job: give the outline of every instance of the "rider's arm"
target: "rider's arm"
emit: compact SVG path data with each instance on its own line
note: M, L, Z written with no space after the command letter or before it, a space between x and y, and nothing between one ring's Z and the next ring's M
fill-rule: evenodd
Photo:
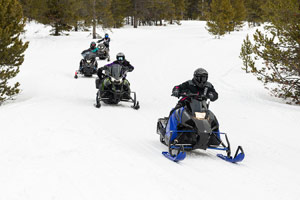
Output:
M131 72L135 69L134 68L130 63L129 61L125 60L124 65L130 73Z
M83 53L80 54L85 54L87 52L91 50L89 49L87 49L81 52Z
M210 83L208 81L205 87L207 87L207 97L212 101L214 101L218 99L218 94L214 88L214 86Z
M174 87L172 91L172 95L178 97L180 97L180 93L185 92L183 91L188 91L189 89L189 85L188 81L186 82L185 82L181 84Z
M97 43L99 43L103 41L104 39L105 38L98 40Z

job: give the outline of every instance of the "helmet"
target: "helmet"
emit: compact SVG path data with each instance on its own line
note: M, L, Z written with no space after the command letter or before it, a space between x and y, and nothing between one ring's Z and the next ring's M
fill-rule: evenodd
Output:
M120 54L119 52L116 56L117 61L122 62L125 60L125 55L124 54L120 52Z
M199 87L203 87L206 82L207 82L208 78L208 73L205 69L201 68L199 68L195 70L194 73L193 78L193 82Z
M106 32L105 37L106 38L110 37L109 36Z
M93 51L96 47L96 43L95 42L91 42L90 47Z

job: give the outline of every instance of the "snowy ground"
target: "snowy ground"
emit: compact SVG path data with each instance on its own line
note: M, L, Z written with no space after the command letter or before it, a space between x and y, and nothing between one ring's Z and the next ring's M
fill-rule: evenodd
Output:
M300 194L300 163L297 158L299 153L300 106L285 105L279 100L271 97L254 76L247 74L241 69L243 62L238 58L242 41L248 33L254 33L254 28L232 33L219 40L208 34L204 22L183 22L182 26L148 27L114 29L109 33L112 39L111 46L111 55L113 59L118 52L123 52L136 69L127 76L142 106L138 112L125 103L115 106L103 105L99 110L94 107L96 91L93 77L74 79L74 72L78 67L82 50L88 48L91 40L88 32L73 32L68 36L55 37L49 35L49 28L36 24L27 25L26 39L30 42L21 71L17 78L21 85L22 92L15 100L0 107L0 200L35 200L150 199L254 199L298 199ZM212 103L210 107L217 116L221 126L221 131L227 132L234 150L238 145L242 145L246 154L245 160L238 165L225 162L215 156L217 152L211 150L190 152L182 163L173 163L160 154L168 148L160 143L156 131L157 118L166 116L178 100L170 96L173 86L192 78L193 71L199 67L205 67L209 73L209 79L219 93L219 100ZM107 61L99 61L99 66L103 66Z

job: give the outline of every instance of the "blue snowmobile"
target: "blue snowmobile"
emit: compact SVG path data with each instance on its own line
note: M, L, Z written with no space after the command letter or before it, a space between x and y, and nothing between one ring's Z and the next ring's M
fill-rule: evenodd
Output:
M160 136L160 141L168 147L168 152L161 152L165 157L176 162L183 160L186 156L186 151L189 151L197 149L204 149L202 150L211 149L225 151L227 155L217 154L218 157L229 162L234 163L240 162L244 159L245 155L242 147L239 145L233 158L231 155L231 150L229 141L226 133L220 132L218 123L213 123L214 119L216 119L213 113L209 109L210 101L204 96L199 96L199 94L187 94L185 93L180 95L186 98L186 105L173 111L169 118L166 117L158 119L157 126L157 132ZM221 135L225 135L226 143L222 142Z

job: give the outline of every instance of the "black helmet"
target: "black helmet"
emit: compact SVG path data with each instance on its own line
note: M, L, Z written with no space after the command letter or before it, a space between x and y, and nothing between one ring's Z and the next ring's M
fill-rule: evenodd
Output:
M106 32L105 37L106 38L110 37L109 36Z
M125 60L125 55L124 54L120 52L120 54L119 52L116 56L117 61L122 62Z
M194 71L193 80L196 85L200 87L203 87L206 82L207 82L208 78L208 73L205 69L201 68L199 68Z
M96 47L96 43L95 42L91 42L90 47L93 51Z

